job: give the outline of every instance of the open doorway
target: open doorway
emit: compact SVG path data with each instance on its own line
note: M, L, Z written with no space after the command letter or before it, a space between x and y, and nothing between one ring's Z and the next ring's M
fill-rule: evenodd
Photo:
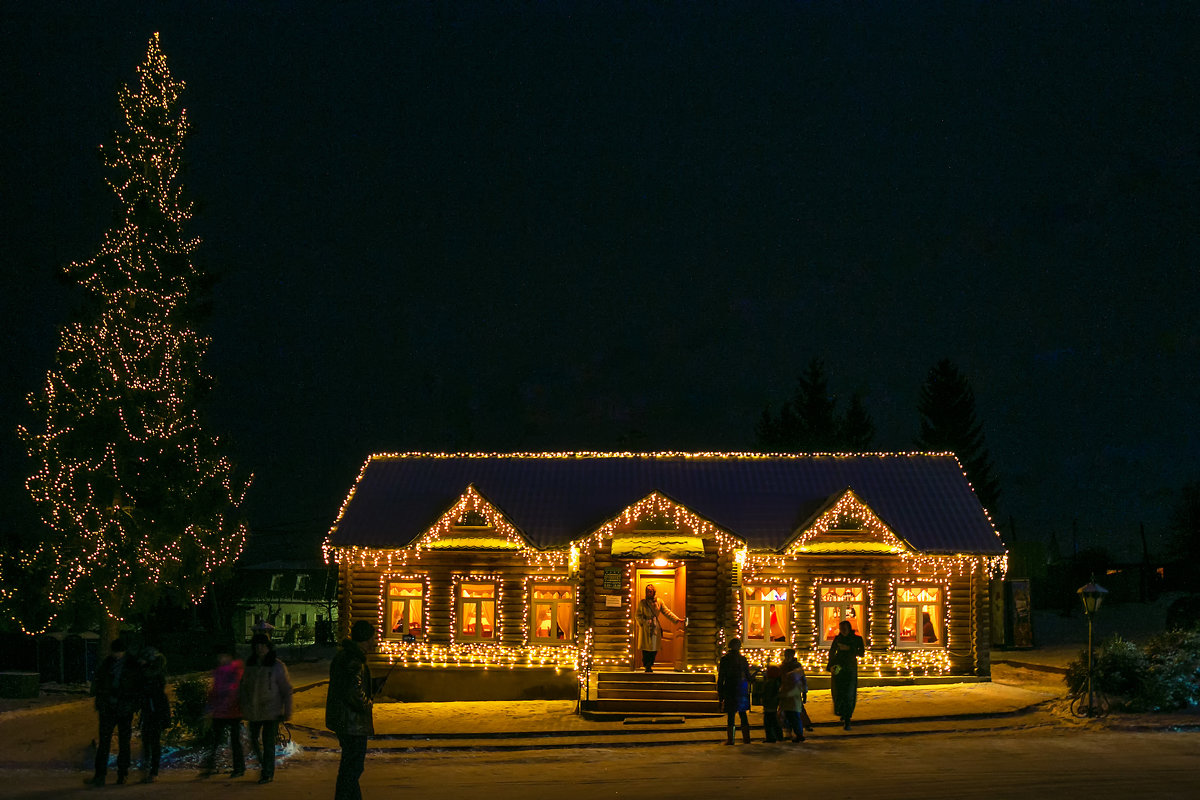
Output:
M664 567L637 568L635 574L633 603L635 607L644 598L646 587L652 584L655 588L657 598L662 601L663 605L681 619L686 619L686 565L669 565ZM663 631L657 658L653 667L655 671L682 670L686 662L686 628L663 616L659 622ZM639 631L635 620L633 633L634 641L633 669L640 671L643 667L641 650L637 646Z

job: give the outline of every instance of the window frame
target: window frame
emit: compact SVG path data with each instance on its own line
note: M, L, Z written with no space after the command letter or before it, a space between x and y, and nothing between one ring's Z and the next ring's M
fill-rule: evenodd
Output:
M900 584L893 587L893 605L894 621L892 635L896 649L901 650L928 650L945 649L948 645L947 588L937 583L915 582ZM934 590L937 594L937 600L933 604L937 613L931 616L938 622L939 641L932 643L926 643L922 641L906 642L901 640L902 608L914 608L919 616L922 612L923 608L932 604L920 601L900 601L900 591L907 590Z
M472 575L458 575L454 585L454 604L455 618L452 629L454 643L489 644L499 644L501 640L502 590L500 579L492 576ZM465 605L469 603L476 606L476 617L481 620L483 616L482 604L490 601L493 605L492 637L483 636L483 625L476 625L476 634L466 634L463 629L466 616L464 612ZM464 589L471 586L491 586L493 591L492 597L464 598Z
M429 629L429 586L428 575L384 575L383 580L383 602L381 628L385 639L401 640L406 636L412 636L418 641L427 640ZM411 633L408 624L409 615L408 610L409 601L419 599L422 604L421 610L422 632L419 636ZM397 584L420 584L421 592L420 598L411 596L392 598L391 587ZM405 630L401 632L394 632L392 622L394 604L403 601L404 607L401 618L405 623Z
M816 580L814 588L816 602L814 625L817 649L828 649L834 639L826 637L825 614L827 608L834 607L844 608L849 607L861 607L857 634L863 637L865 643L869 646L869 617L871 605L871 586L869 582L828 580ZM825 601L824 596L827 590L836 590L843 592L848 589L862 592L862 600L849 602L843 600ZM839 620L846 619L844 612L839 615Z
M786 649L792 646L793 622L794 617L793 604L795 600L795 588L792 584L775 581L764 581L756 580L746 582L740 587L743 619L743 629L742 640L745 647L760 649ZM783 622L784 637L782 641L775 641L768 637L761 639L750 639L751 608L761 607L768 608L774 605L782 605L786 616ZM750 600L747 595L755 588L764 592L768 590L786 593L788 597L782 600Z
M553 576L539 576L535 579L530 579L527 587L528 609L528 644L532 646L569 646L575 644L576 613L578 609L578 589L573 582L566 578L559 580L546 579ZM538 637L536 612L538 604L551 604L551 621L559 621L558 606L565 604L570 604L570 629L565 639ZM534 599L534 592L540 588L562 588L571 591L570 600L554 599Z

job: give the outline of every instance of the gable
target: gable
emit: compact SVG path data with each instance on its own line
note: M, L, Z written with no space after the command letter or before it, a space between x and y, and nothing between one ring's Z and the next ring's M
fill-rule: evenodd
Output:
M420 535L410 546L415 550L469 550L520 551L532 547L524 536L492 503L486 500L474 486L468 486L455 504L445 511L437 521Z
M572 548L593 549L606 539L610 539L611 556L622 558L652 559L657 558L699 558L705 555L704 539L710 539L721 550L743 547L744 543L729 535L681 504L658 492L654 492L641 500L629 506L585 538L572 543Z
M784 549L787 554L864 554L889 555L912 551L911 547L901 539L848 487L840 496L833 498L796 532L793 538Z

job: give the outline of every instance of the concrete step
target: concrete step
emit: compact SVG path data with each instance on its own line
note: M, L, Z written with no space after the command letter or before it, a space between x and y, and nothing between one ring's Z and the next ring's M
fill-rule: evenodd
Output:
M598 687L597 699L617 699L660 700L665 702L686 701L715 701L717 697L715 690L711 688L693 689L675 689L651 688L635 685L631 686L623 684L619 687L601 685Z
M598 681L644 682L651 683L706 683L715 686L716 682L716 674L700 672L689 672L659 671L648 673L641 671L602 671L596 673Z

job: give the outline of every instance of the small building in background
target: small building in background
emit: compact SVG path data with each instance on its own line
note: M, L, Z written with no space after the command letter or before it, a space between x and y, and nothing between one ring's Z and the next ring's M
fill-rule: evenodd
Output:
M337 629L337 574L315 556L307 559L277 559L238 564L236 569L237 613L234 627L246 642L266 625L271 626L271 639L280 644L307 644L332 642Z

